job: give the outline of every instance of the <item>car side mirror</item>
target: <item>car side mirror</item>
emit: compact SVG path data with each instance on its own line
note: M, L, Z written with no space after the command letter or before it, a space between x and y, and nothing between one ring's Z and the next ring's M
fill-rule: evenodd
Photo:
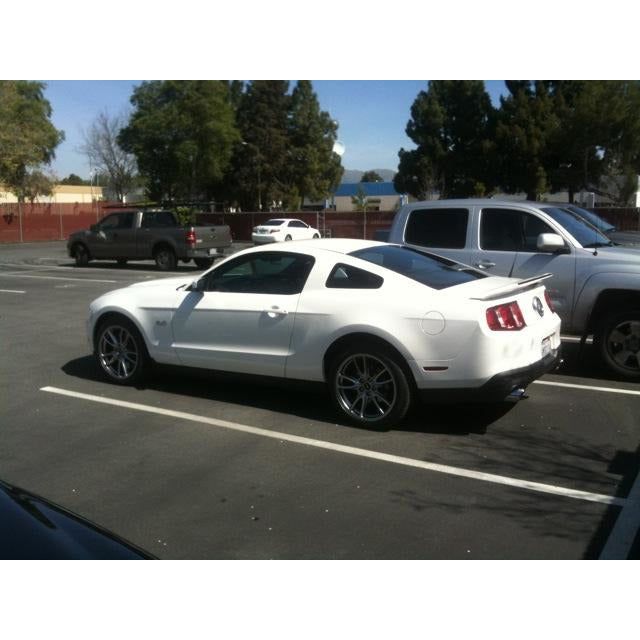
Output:
M553 233L541 233L537 239L537 248L539 252L554 253L568 253L569 251L563 239L560 235Z
M90 227L90 231L95 233L96 232L100 229L99 228L97 224L92 224Z
M202 278L192 282L187 288L188 291L201 292L205 291L205 282L204 278Z

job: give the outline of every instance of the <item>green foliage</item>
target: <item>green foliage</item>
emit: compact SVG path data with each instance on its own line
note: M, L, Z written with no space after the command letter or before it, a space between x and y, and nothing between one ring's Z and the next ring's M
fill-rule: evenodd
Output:
M362 212L365 213L367 209L369 202L367 195L362 186L359 186L357 192L355 196L351 196L351 201L354 206L354 211Z
M365 172L361 178L360 182L367 183L372 182L374 183L379 182L383 182L382 178L376 171L370 170Z
M44 84L39 82L23 81L0 81L0 181L20 198L32 190L34 182L40 182L39 176L31 177L30 171L50 162L54 157L55 149L64 138L64 133L56 129L51 122L52 111L50 104L44 97Z
M192 207L182 206L178 206L174 210L179 222L182 226L186 226L194 223L195 219L196 209Z
M443 197L465 197L475 193L477 182L492 186L491 163L494 145L493 138L495 111L482 81L431 81L427 91L419 93L411 108L411 117L406 128L406 133L417 146L416 150L409 151L401 149L399 153L400 160L398 173L394 180L395 188L421 198L428 193L438 190Z
M82 179L79 175L72 173L66 177L60 180L59 184L64 185L77 186L81 186L88 185L90 181Z
M143 83L135 89L131 99L134 110L127 126L122 129L118 137L118 142L124 150L135 155L140 172L146 179L149 196L153 199L199 198L210 199L225 175L235 146L240 139L235 120L229 85L223 81L155 81Z
M14 186L14 193L21 202L28 201L32 203L40 196L51 196L54 188L54 181L40 170L34 170L29 172L25 173L19 185Z

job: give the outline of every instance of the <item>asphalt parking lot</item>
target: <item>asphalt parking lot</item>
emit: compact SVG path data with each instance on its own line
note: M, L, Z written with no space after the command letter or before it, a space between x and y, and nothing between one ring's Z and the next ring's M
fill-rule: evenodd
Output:
M528 387L528 399L499 407L463 406L416 407L403 427L379 434L336 423L322 388L285 385L194 370L157 366L149 380L140 388L123 388L104 382L89 353L84 326L89 301L108 290L160 276L151 263L133 263L122 269L107 261L76 269L66 255L63 242L0 246L0 389L0 478L46 497L114 531L161 558L341 558L455 559L464 558L640 558L640 479L640 385L612 379L600 370L588 345L582 355L574 341L564 343L565 365ZM180 265L179 273L200 273L191 265Z

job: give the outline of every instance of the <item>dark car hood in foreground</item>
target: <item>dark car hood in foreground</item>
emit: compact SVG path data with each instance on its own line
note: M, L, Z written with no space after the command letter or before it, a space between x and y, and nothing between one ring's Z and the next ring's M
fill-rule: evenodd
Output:
M114 534L36 495L0 481L0 559L153 559L151 555L118 537Z

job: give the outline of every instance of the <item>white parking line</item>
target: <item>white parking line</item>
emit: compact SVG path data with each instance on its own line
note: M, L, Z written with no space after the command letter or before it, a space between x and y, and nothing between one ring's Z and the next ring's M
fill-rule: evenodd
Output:
M640 391L624 389L584 385L548 381L536 380L533 384L562 387L583 390L604 392L631 395L640 396Z
M348 446L330 442L273 431L188 413L164 409L148 405L123 401L47 386L39 390L69 397L175 418L264 437L352 455L450 475L499 484L526 490L551 494L574 499L613 505L622 506L626 504L626 499L535 482L531 482L508 477L465 469Z
M23 290L14 290L4 289L0 289L0 292L5 293L24 294L27 292Z
M0 277L28 278L39 279L57 280L72 281L89 282L102 283L118 283L118 281L102 279L76 278L63 277L51 276L45 276L31 275L19 273L11 272L13 273L4 273L0 271Z
M618 515L617 519L608 539L600 555L601 560L627 559L636 536L640 528L640 473L639 473L628 495L626 504Z

